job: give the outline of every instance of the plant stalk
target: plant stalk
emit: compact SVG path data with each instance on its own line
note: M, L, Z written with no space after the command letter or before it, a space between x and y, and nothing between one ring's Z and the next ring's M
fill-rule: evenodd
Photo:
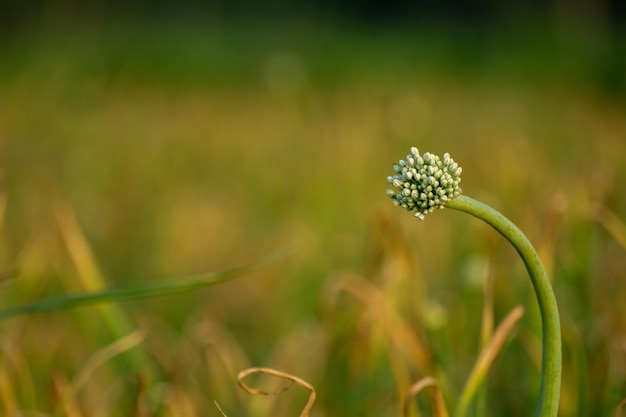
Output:
M541 376L538 401L535 413L535 417L556 417L558 412L560 393L562 360L561 333L559 315L556 300L550 280L536 251L528 239L517 226L496 210L485 204L464 195L460 195L446 203L446 207L452 208L473 215L489 224L512 244L522 259L528 271L538 303L542 322L542 353Z

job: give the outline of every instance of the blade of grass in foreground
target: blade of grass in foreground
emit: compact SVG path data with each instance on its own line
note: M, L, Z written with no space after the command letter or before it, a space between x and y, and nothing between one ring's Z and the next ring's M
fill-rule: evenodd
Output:
M484 386L484 382L490 367L498 354L503 348L508 338L512 332L516 323L520 320L524 313L523 307L517 306L506 316L498 326L490 340L483 349L472 370L467 380L460 399L456 415L458 417L464 417L469 414L471 403L480 393Z
M294 249L289 247L263 259L256 263L223 271L201 274L183 278L137 285L108 288L99 291L80 294L74 294L51 297L32 303L0 310L0 320L6 319L22 315L50 310L65 309L107 302L116 302L126 300L161 296L190 291L230 280L245 275L286 257Z

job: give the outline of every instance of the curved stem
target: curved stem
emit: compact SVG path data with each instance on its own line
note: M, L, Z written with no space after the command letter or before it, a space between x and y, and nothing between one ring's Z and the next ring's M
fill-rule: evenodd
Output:
M446 206L473 215L489 224L513 245L522 259L530 276L539 307L542 324L542 355L541 376L538 403L536 408L535 417L556 417L558 412L560 391L562 358L560 322L556 299L548 276L536 251L528 239L518 227L496 210L463 194L447 202Z

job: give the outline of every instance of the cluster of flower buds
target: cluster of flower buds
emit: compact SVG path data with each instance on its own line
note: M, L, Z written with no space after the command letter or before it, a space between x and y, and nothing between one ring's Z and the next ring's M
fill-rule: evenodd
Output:
M397 190L388 189L387 194L393 201L394 205L416 212L414 216L423 221L425 215L437 208L442 209L448 201L458 196L461 192L459 185L462 170L446 152L442 159L436 155L427 152L421 155L416 147L412 147L410 153L405 160L400 160L393 168L397 174L387 177L387 181Z

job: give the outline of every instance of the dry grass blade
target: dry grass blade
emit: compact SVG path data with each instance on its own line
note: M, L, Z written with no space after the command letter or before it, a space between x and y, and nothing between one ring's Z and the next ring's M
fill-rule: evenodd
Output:
M412 399L414 398L422 391L426 388L431 388L433 396L433 412L436 417L448 417L448 412L437 382L433 377L424 377L412 385L409 389L405 397L403 404L403 415L406 417L410 417L410 408Z
M68 204L59 206L56 211L56 215L58 226L72 260L78 272L78 276L84 289L91 291L100 290L106 286L105 281L97 265L95 258L78 222L76 215L72 207Z
M4 223L6 211L7 201L7 195L5 191L4 178L4 172L0 169L0 235L2 234Z
M80 226L73 208L69 204L58 206L56 212L58 226L70 256L78 272L78 277L84 290L88 292L96 292L101 291L107 287L106 282L98 267L90 246ZM112 338L118 339L132 333L134 327L128 317L119 305L111 304L94 306L108 327ZM129 365L137 371L146 370L149 374L151 381L157 380L157 372L150 360L144 352L137 350L130 350L127 358Z
M0 404L2 404L1 410L3 410L5 415L10 416L16 414L17 405L16 400L15 391L12 386L9 378L3 364L0 368Z
M2 236L3 231L4 227L6 210L7 206L7 195L5 191L4 182L3 172L4 171L0 170L0 236ZM6 273L6 272L0 275L0 283L12 277L13 273Z
M308 417L316 398L316 393L314 387L307 382L299 378L281 371L270 368L262 368L254 367L241 371L238 375L237 380L240 387L249 393L257 395L277 395L288 390L295 384L296 384L305 388L310 392L308 400L299 417ZM252 374L262 374L277 377L292 382L289 386L280 389L276 391L267 391L247 386L243 381L245 377Z
M76 399L80 390L89 380L98 368L114 357L136 346L141 343L144 337L144 333L138 330L116 341L95 353L85 364L74 379L71 384L61 377L55 378L55 388L59 398L60 404L63 408L68 416L82 416L79 410Z
M422 342L409 327L389 303L384 293L372 283L356 274L350 273L343 273L338 275L334 281L337 290L342 290L351 295L362 303L380 323L386 333L395 346L402 350L405 354L404 356L410 360L417 371L421 373L430 373L432 361L427 349Z
M482 314L480 343L481 349L484 349L488 344L493 335L494 327L494 315L493 282L493 277L489 263L487 263L484 273L484 280L483 287L484 301ZM477 415L486 415L487 392L485 384L481 383L477 390L477 402L476 409Z
M60 376L56 376L53 380L53 385L54 391L59 400L59 405L62 409L66 417L83 417L83 413L82 413L74 395L73 389L64 377Z
M137 330L122 338L121 338L104 348L95 353L85 364L75 378L72 384L72 388L74 392L78 392L81 388L87 382L97 369L109 360L118 355L138 345L142 342L145 335L143 331Z
M467 381L460 399L457 415L462 416L466 415L470 404L485 377L488 370L497 355L502 349L507 339L511 333L515 325L524 314L524 307L517 306L504 318L495 331L493 336L489 342L482 351L473 368Z
M563 415L575 415L576 410L580 416L588 414L590 398L590 377L591 373L588 358L588 354L583 337L579 330L576 322L571 317L564 315L562 319L562 335L563 345L567 350L569 358L569 376L562 381L561 395L562 399L560 409Z
M26 406L34 408L37 403L37 397L35 383L33 376L34 372L29 361L20 345L17 341L21 333L13 331L9 331L2 326L2 338L0 341L0 364L2 367L3 379L8 383L10 388L3 388L2 395L6 395L16 400L15 407L22 410ZM2 405L6 408L10 403L5 402ZM7 413L3 415L10 416L14 414ZM3 396L2 401L6 400Z
M486 271L485 271L483 287L484 301L482 313L481 330L481 346L486 346L493 335L494 319L493 306L494 302L493 297L493 277L491 273L491 268L488 264Z
M386 349L397 389L398 401L401 401L413 381L413 377L409 371L406 362L420 375L437 373L433 370L431 355L427 348L414 329L409 326L390 301L388 295L366 278L351 272L341 272L334 275L331 288L330 299L335 300L339 292L344 292L360 302L364 307L363 317L369 320L373 319L380 327L387 337L389 344Z
M616 412L615 417L621 417L622 415L622 411L624 407L625 405L626 407L626 398L619 403Z
M223 417L227 417L226 415L221 408L217 402L217 401L214 400L214 403L219 412Z
M593 211L593 218L604 227L609 233L621 246L626 251L626 223L615 213L602 205L598 204Z

